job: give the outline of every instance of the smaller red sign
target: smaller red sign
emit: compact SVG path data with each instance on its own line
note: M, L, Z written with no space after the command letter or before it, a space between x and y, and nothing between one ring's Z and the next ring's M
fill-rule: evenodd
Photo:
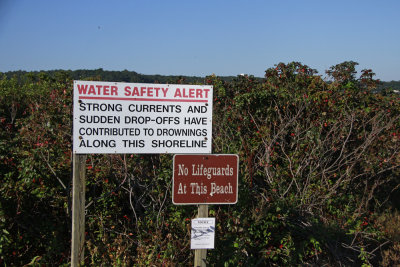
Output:
M172 197L173 203L177 205L202 204L236 204L238 197L238 170L239 160L238 155L224 154L219 155L215 154L194 155L192 154L186 155L180 154L174 156L173 167L173 190Z

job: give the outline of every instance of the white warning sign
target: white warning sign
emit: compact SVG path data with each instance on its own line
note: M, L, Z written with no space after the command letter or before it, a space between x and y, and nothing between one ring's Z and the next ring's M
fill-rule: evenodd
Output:
M214 249L215 237L215 218L195 218L197 219L192 219L191 224L192 227L191 232L191 249Z
M131 83L103 82L92 81L74 81L73 139L73 151L77 154L108 153L172 153L176 154L189 153L211 153L212 123L212 110L213 86L203 85L159 84Z

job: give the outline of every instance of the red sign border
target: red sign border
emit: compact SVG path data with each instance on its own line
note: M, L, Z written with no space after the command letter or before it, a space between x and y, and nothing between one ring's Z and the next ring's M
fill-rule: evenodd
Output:
M239 179L239 158L238 154L174 154L173 161L173 169L172 190L172 201L174 205L230 205L237 204L238 200ZM236 181L237 179L236 186L236 201L234 202L226 202L218 203L214 202L210 203L206 202L184 203L175 203L174 200L174 192L175 172L175 157L177 156L203 156L212 157L217 156L215 157L222 156L235 156L237 159L237 164L236 169L237 167L236 176Z

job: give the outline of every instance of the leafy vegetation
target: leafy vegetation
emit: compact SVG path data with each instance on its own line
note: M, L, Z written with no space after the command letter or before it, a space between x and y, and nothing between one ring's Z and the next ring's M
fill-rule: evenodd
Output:
M206 83L214 86L213 137L213 153L234 153L240 156L239 200L236 205L210 205L210 216L217 217L216 248L208 251L208 260L212 266L262 265L280 266L295 265L378 265L391 266L399 263L400 240L399 236L400 222L398 212L400 152L400 98L393 90L377 91L379 84L371 70L363 70L358 78L355 70L356 62L349 61L331 67L327 72L330 80L325 80L313 69L298 62L282 63L266 70L264 80L246 75L227 80L213 75L200 79L182 81L186 77L147 77L130 72L83 71L79 73L67 71L4 74L0 81L0 172L2 179L0 186L0 264L7 266L20 266L28 264L68 265L70 258L71 216L71 175L72 79L108 80L134 82ZM193 253L190 249L190 220L198 212L194 206L174 206L171 199L172 155L149 155L126 154L122 155L88 155L86 166L87 172L85 261L87 265L140 266L189 266L193 264Z

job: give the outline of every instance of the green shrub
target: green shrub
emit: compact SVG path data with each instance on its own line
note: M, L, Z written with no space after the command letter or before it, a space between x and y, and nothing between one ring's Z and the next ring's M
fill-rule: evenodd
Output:
M397 207L390 195L398 194L400 154L400 103L398 95L389 93L381 94L374 91L379 82L373 79L374 73L365 69L357 79L355 69L357 63L350 61L333 66L326 72L332 80L325 80L314 70L298 62L282 63L266 70L265 79L259 79L252 76L239 76L228 82L214 75L206 77L205 82L214 86L213 121L213 153L234 153L240 156L239 179L239 202L235 205L222 205L210 206L210 216L217 217L216 248L208 252L209 263L216 266L259 265L348 265L389 264L397 262L398 241L396 237L397 221L383 218L386 211ZM1 78L0 83L0 172L3 178L0 187L0 263L6 265L42 264L47 265L68 265L70 260L71 212L71 170L72 82L67 72L58 72L53 75L28 73L25 77ZM192 265L193 253L190 249L190 220L197 213L194 206L173 206L171 199L172 155L127 155L88 155L86 166L86 243L85 262L89 265L132 266L151 265L159 266Z

